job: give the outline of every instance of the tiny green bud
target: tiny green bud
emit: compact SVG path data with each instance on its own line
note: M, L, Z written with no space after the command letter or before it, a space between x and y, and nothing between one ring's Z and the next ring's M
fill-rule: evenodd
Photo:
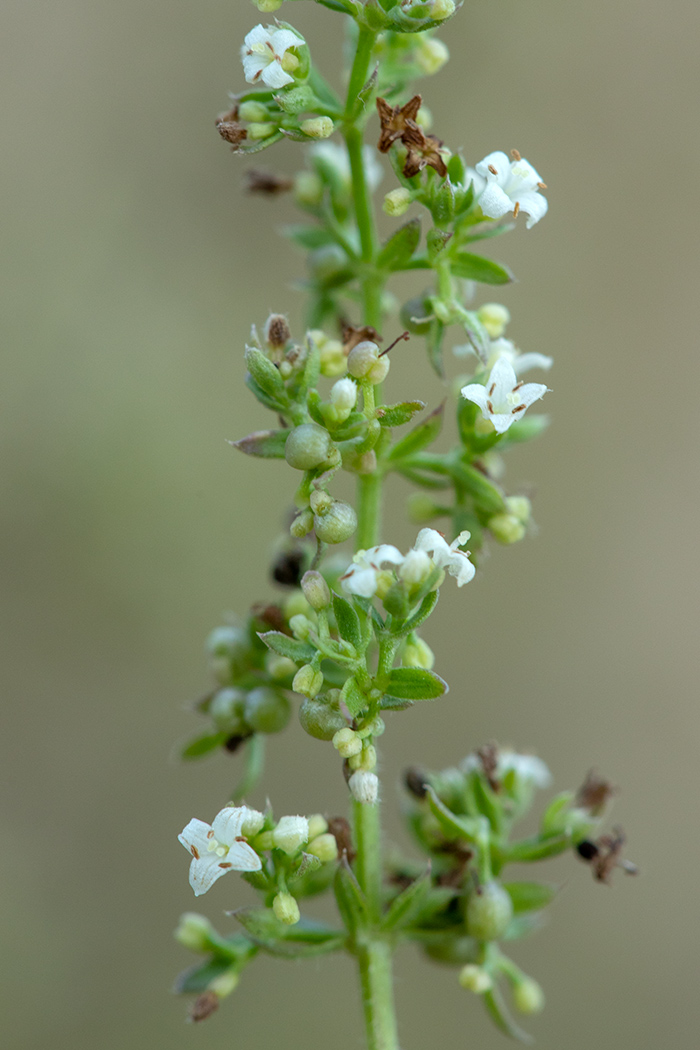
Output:
M314 624L303 614L296 614L289 619L289 626L294 636L302 641L307 641Z
M347 721L339 710L319 700L306 698L299 709L299 720L303 729L312 737L323 740L332 740L337 732L347 728Z
M272 907L274 914L278 920L287 925L293 925L299 922L300 918L300 912L299 907L294 897L285 891L277 895L273 901Z
M225 998L233 992L239 983L240 975L233 967L217 975L208 985L208 990L216 994L220 998Z
M362 741L355 731L346 726L336 732L332 739L333 746L343 758L348 758L353 755L358 754L362 749Z
M301 613L311 618L312 611L302 591L300 590L293 590L284 598L283 610L285 618L289 621L294 616Z
M301 667L297 672L292 683L292 689L296 692L309 698L312 699L322 690L324 680L322 672L313 668L309 663Z
M498 514L489 519L488 523L488 527L495 539L499 542L506 545L518 542L524 537L526 531L525 524L512 514Z
M422 638L414 636L407 642L402 655L402 665L409 667L416 667L429 670L434 666L435 656L432 650Z
M265 668L272 679L277 680L281 680L292 676L296 673L297 667L293 661L269 650L265 657Z
M302 538L308 534L313 528L313 513L309 508L305 508L292 522L290 526L290 534L296 538Z
M384 212L388 215L394 217L398 217L404 214L408 209L412 200L412 194L406 187L399 187L389 192L385 195L382 207Z
M329 544L335 544L343 542L353 535L357 527L357 516L352 506L342 501L334 501L332 506L323 514L314 516L314 528L318 539Z
M307 848L307 852L319 858L323 863L327 863L336 860L338 852L336 839L331 833L323 833L312 839Z
M511 897L503 887L496 882L487 882L470 894L466 910L467 930L469 934L479 940L489 941L501 939L513 917L513 907Z
M445 65L449 58L449 52L447 46L440 40L428 37L424 37L420 41L415 53L415 60L423 72L427 75L434 75Z
M245 701L244 714L245 721L255 732L268 733L278 732L285 728L289 720L291 711L289 702L285 696L265 686L250 690Z
M459 973L459 982L462 987L477 994L483 994L493 988L493 980L486 970L481 967L474 964L466 964Z
M276 11L282 6L283 0L252 0L253 3L261 13L270 13Z
M356 378L364 378L368 374L370 370L377 362L379 355L379 349L376 343L369 341L362 341L350 350L347 361L347 368L349 373Z
M244 708L246 697L244 692L235 688L225 688L218 691L211 700L209 707L209 713L215 723L223 729L244 728L236 725L244 719Z
M248 100L241 103L239 107L239 118L244 121L264 123L270 121L270 114L266 107L261 103L253 100Z
M180 916L179 924L174 933L175 940L190 951L203 953L210 950L210 937L214 931L211 923L207 918L197 913L187 912Z
M323 197L324 188L321 180L317 174L313 172L302 171L295 176L294 183L294 196L297 203L302 206L313 207L319 204Z
M525 525L530 521L531 515L531 501L525 496L512 496L506 498L505 502L507 510L511 514Z
M350 415L356 404L358 391L356 383L351 379L346 377L337 381L333 386L330 393L330 401L335 411L335 417L338 422L342 422Z
M503 336L507 326L511 319L510 311L503 305L496 303L488 303L482 305L477 311L477 316L486 329L487 332L491 339L497 339Z
M456 10L454 0L433 0L430 11L430 17L436 21L441 21L450 17Z
M373 745L365 743L361 752L349 758L350 767L354 770L363 770L369 772L375 768L377 763L377 757L376 750Z
M264 123L254 122L247 125L248 138L252 140L261 140L275 133L276 127L274 123Z
M326 581L320 572L313 570L309 570L303 576L301 582L301 587L305 597L311 607L316 611L320 611L328 607L331 602L331 597L330 590Z
M300 63L299 58L288 51L286 51L282 58L281 65L285 73L293 74L299 67ZM451 0L442 0L442 2L451 2ZM440 2L440 0L436 0L436 2Z
M521 1013L528 1014L532 1014L541 1012L545 1004L544 992L538 982L533 979L525 976L524 978L515 982L512 990L514 1005Z
M408 511L411 521L417 524L425 524L431 521L436 517L445 513L445 508L437 504L427 493L415 492L408 496Z
M310 843L319 836L327 832L328 828L327 820L320 814L313 814L307 818L309 827L309 839Z
M285 445L285 457L289 465L296 469L303 470L311 470L317 468L328 459L333 448L330 436L326 429L315 423L305 423L294 428L288 436Z
M314 139L325 139L332 135L334 130L334 123L327 115L314 118L306 119L300 123L300 128L303 133Z
M273 830L273 838L274 846L291 856L297 853L302 846L308 841L308 822L306 817L298 816L283 816Z
M333 504L334 500L328 493L322 490L314 490L311 494L309 502L311 509L315 515L328 513Z
M371 367L368 372L366 377L373 385L377 385L383 382L388 374L391 364L390 358L387 355L378 359Z
M247 647L247 640L245 634L241 629L231 626L222 626L214 629L208 637L206 647L209 654L213 656L224 656L233 658L240 655Z

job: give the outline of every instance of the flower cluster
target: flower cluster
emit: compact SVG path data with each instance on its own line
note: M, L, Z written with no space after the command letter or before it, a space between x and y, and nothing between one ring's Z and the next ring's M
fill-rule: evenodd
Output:
M475 568L469 559L469 553L460 549L470 538L469 531L464 531L449 545L443 535L432 528L424 528L419 533L412 549L405 556L393 545L384 544L365 550L358 551L346 573L340 578L343 588L347 593L369 598L386 591L395 578L409 585L422 585L429 580L435 580L434 586L438 586L439 576L445 571L455 578L459 587L470 581L475 573ZM388 574L384 568L387 564L393 568Z

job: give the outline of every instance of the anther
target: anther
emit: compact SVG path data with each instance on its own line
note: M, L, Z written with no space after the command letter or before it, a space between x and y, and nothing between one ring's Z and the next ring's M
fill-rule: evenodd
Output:
M512 392L514 393L518 390L523 386L525 381L523 380L518 383L513 388Z
M547 183L546 185L545 183L541 181L537 183L538 188L543 190L548 188L547 187Z
M514 218L517 218L518 215L520 210L520 202L516 202L514 208Z
M490 398L492 396L495 388L495 383L496 382L492 383L490 388L488 392Z
M487 407L490 413L494 414L493 406L491 401L487 399Z
M517 149L513 149L509 152L511 152L511 157L517 162L518 162L522 159L520 153Z
M512 414L515 414L526 409L527 406L525 404L521 404L512 410Z
M492 174L496 176L498 175L498 171L493 165L489 164L488 169Z

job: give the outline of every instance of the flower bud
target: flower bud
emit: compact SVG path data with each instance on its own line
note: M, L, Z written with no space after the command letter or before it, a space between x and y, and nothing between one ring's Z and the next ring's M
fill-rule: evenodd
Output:
M231 994L237 987L241 976L233 966L216 976L208 985L208 991L214 993L219 999L224 998Z
M488 527L495 539L499 542L506 545L518 542L524 537L526 531L525 524L512 514L503 513L495 515L488 520Z
M329 244L316 249L311 252L308 261L312 275L318 280L323 281L331 280L346 269L347 263L347 256L340 246L333 244Z
M493 980L486 970L481 967L474 964L467 964L461 970L459 976L459 982L462 987L477 994L483 994L493 988Z
M175 940L190 951L203 953L210 950L210 937L214 931L211 923L207 918L197 913L187 912L180 916L179 924L174 933Z
M334 124L331 118L327 116L318 117L307 119L301 122L300 127L301 131L308 136L315 139L325 139L331 136L334 130Z
M428 578L433 571L435 567L433 562L429 555L424 551L412 549L408 553L399 567L398 572L399 578L409 585L418 586L422 585Z
M355 770L360 770L371 771L376 767L377 761L377 755L376 750L373 745L365 743L361 751L355 755L351 756L348 760L351 768Z
M306 698L299 709L299 720L303 729L312 737L323 740L332 740L337 732L347 728L346 720L340 711L332 706L319 700Z
M209 705L209 714L218 727L231 731L243 728L244 710L246 695L243 691L235 688L225 688L218 691L213 697Z
M433 667L435 660L435 655L429 646L422 638L414 637L407 642L402 655L402 666L423 668L429 670Z
M300 911L297 902L293 896L287 892L283 892L278 894L273 900L272 909L277 919L281 922L288 925L293 925L299 922L300 918Z
M270 121L270 114L266 107L261 103L254 100L240 102L239 111L239 118L244 121L264 123Z
M346 377L337 381L333 386L330 393L330 400L331 404L335 410L335 417L338 422L344 421L350 414L356 405L357 397L357 386L352 379Z
M285 445L285 458L291 467L301 470L311 470L317 468L328 459L333 448L330 435L326 429L315 423L305 423L294 428L288 436Z
M439 39L428 37L422 37L414 54L417 64L426 75L434 75L445 65L449 58L449 52L447 46Z
M323 542L331 544L341 543L350 538L357 529L357 516L352 506L342 501L334 501L330 509L321 515L317 514L314 519L314 528L318 539Z
M248 138L252 140L261 140L266 138L275 133L276 127L274 123L261 123L256 122L248 124L247 128Z
M394 217L398 217L404 214L408 209L412 200L411 192L406 187L399 187L389 192L385 195L382 207L384 212L388 215Z
M391 364L389 356L379 357L379 359L371 367L368 372L366 377L373 385L377 385L383 382L388 374Z
M415 492L408 496L408 511L411 521L417 524L425 524L431 521L445 512L445 508L437 504L427 493Z
M362 341L350 350L347 361L347 368L349 373L354 377L360 379L365 377L377 362L379 354L379 349L376 343L369 341Z
M294 677L292 684L292 689L298 693L312 699L320 692L323 686L324 678L322 672L313 668L310 664L303 666L299 669Z
M490 941L500 939L505 932L513 916L513 906L510 896L504 888L496 882L489 882L477 888L470 896L466 908L467 932L478 940Z
M292 857L308 840L308 821L306 817L298 816L286 816L281 818L273 831L273 842L275 847L282 850Z
M292 676L296 673L297 667L293 660L268 650L268 652L265 656L265 668L270 677L275 680L281 680Z
M378 797L378 792L379 782L378 778L374 773L361 770L353 773L348 782L348 786L354 800L362 804L376 804Z
M296 614L291 617L289 621L289 626L294 636L302 641L308 640L310 633L313 628L312 622L303 614Z
M264 330L264 336L267 343L274 349L282 349L286 347L291 338L291 332L287 318L283 315L279 314L271 314L267 319Z
M231 626L221 626L216 628L209 634L206 644L206 649L211 656L223 656L234 658L241 655L248 647L246 635L241 629Z
M312 492L309 500L311 509L315 515L319 514L322 515L328 512L332 506L334 501L330 494L319 489Z
M309 570L303 576L301 582L301 587L305 597L311 607L316 611L320 611L328 607L331 602L331 594L327 583L321 573L315 570Z
M362 741L355 731L346 726L335 733L332 739L333 746L343 758L348 758L353 755L358 754L362 749Z
M282 6L283 0L252 0L253 3L261 13L270 13L276 11Z
M324 863L328 863L337 859L338 852L336 839L331 833L323 833L312 839L305 851L317 857Z
M308 534L313 528L313 512L307 507L293 520L290 526L290 534L296 538L302 538Z
M430 10L430 18L436 21L441 21L450 17L456 10L454 0L433 0Z
M309 841L310 843L319 836L327 832L328 828L328 821L320 814L313 814L307 818L309 827Z
M539 983L533 979L525 976L523 979L514 982L512 992L514 1005L521 1013L530 1014L541 1012L545 1004L545 999L543 991Z
M512 496L506 498L505 502L508 512L525 525L527 525L531 517L531 501L525 496Z
M485 328L488 334L491 339L497 339L503 336L507 326L511 319L510 311L503 305L496 303L488 303L482 305L477 311L477 316Z
M321 180L317 174L313 172L302 171L295 176L294 183L294 196L297 203L303 207L313 207L319 204L323 197L324 188Z
M265 822L265 818L264 814L258 811L245 806L241 808L245 809L241 826L241 834L247 837L252 837L258 834L261 830Z
M291 711L289 702L285 696L267 687L259 687L249 692L245 701L244 714L245 721L255 732L266 733L273 733L278 732L285 728L289 720Z

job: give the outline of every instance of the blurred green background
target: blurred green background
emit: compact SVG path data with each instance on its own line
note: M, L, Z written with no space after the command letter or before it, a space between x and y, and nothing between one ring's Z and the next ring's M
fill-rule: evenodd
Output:
M169 936L181 912L195 906L177 833L193 814L210 820L238 777L235 757L180 768L170 751L196 724L184 704L208 688L202 641L224 612L272 595L264 570L293 481L283 465L246 461L224 443L266 424L264 411L242 390L242 349L250 324L280 309L300 323L299 295L289 288L303 264L273 230L293 217L292 203L242 197L244 162L231 156L214 131L213 117L243 83L237 49L259 16L248 2L5 0L2 11L3 236L2 537L4 711L0 875L5 1045L21 1050L220 1047L359 1047L361 1036L352 963L334 957L295 966L263 958L217 1015L196 1030L184 1023L185 1004L168 993L173 975L191 959ZM409 761L444 767L489 738L539 751L562 787L575 786L593 764L623 788L614 808L643 876L602 887L571 857L548 869L565 884L546 931L517 948L517 959L545 985L549 1009L530 1024L543 1050L694 1048L697 998L697 551L698 228L698 5L692 1L563 4L554 0L470 0L444 33L453 59L442 75L421 85L439 135L474 163L493 149L519 148L549 183L550 215L530 232L520 227L494 251L521 279L503 293L520 347L553 355L550 434L510 458L508 481L534 492L539 535L514 548L496 550L474 583L460 593L450 586L426 634L453 689L445 700L391 719L384 747L386 822L391 839L404 842L397 811L399 772ZM449 970L435 969L406 948L397 961L397 991L405 1047L506 1045ZM294 728L272 741L265 787L279 812L343 811L345 794L332 751ZM339 17L301 2L281 12L304 32L326 73L337 67ZM414 339L390 377L389 396L442 397ZM247 898L245 885L226 879L198 904L212 919ZM294 170L298 147L284 144L263 155L261 166ZM397 481L390 539L405 547L415 530L402 521Z

